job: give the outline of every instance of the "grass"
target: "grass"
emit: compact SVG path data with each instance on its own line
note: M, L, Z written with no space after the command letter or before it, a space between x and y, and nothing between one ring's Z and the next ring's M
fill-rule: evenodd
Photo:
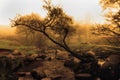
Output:
M12 49L16 46L10 44L12 44L12 41L4 40L5 39L1 40L0 41L0 48L3 48Z
M23 45L16 41L13 41L4 39L0 39L0 48L8 49L15 50L19 50L17 51L23 52L27 54L31 54L36 53L35 48L35 46L27 46Z
M108 51L113 51L114 52L119 51L120 53L120 47L113 46L107 45L102 45L92 44L80 43L76 43L69 46L71 46L71 49L76 50L77 49L83 52L85 52L91 50L95 51L96 53L100 53L100 54L104 52L104 53L108 53ZM35 46L26 46L19 43L18 41L14 40L4 39L0 38L0 48L10 49L13 50L17 50L24 53L28 55L33 54L38 52L35 50Z

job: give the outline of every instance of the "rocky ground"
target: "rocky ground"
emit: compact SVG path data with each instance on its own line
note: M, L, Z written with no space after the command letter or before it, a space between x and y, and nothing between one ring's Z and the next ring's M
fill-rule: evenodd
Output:
M119 70L120 72L120 56L118 55L111 55L104 60L102 66L98 64L98 59L92 59L93 57L86 58L86 61L88 62L84 62L72 56L67 52L62 50L47 50L42 53L36 54L26 55L22 53L17 50L1 49L0 50L0 71L0 80L109 80L118 80L120 75ZM92 54L96 52L89 51L87 52Z

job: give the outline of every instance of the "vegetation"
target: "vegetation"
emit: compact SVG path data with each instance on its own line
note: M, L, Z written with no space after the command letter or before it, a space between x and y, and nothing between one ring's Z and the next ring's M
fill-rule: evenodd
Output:
M119 0L109 0L103 1L105 0L100 0L100 4L102 5L103 9L107 11L109 13L105 14L105 17L107 21L105 24L101 25L102 24L98 25L95 29L95 32L93 33L100 35L101 35L101 34L109 37L108 39L111 44L112 43L113 46L113 43L118 46L120 45L119 42L120 44L120 38L119 40L120 34L120 4ZM112 39L110 41L109 38L110 38Z

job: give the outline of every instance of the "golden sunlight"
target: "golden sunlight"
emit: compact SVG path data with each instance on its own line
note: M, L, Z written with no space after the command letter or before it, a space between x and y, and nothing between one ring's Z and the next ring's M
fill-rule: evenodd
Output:
M0 35L3 35L1 36L6 35L14 35L15 33L15 28L9 27L11 26L0 25Z

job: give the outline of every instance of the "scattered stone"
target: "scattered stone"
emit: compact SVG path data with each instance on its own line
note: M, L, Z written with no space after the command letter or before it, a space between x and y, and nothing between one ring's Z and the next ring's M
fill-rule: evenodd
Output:
M76 80L93 80L92 75L87 73L81 73L76 75L75 74Z
M13 59L17 58L13 55L11 54L7 54L9 55L6 55L6 57Z
M42 78L44 79L40 79L43 80L53 80L50 78Z
M31 57L35 58L38 57L38 54L31 54Z
M19 79L17 80L36 80L31 76L27 76L23 77L19 77Z
M37 58L39 58L44 60L47 56L44 54L39 54Z
M20 51L16 50L14 50L12 54L15 55L22 55Z
M46 77L46 73L45 75L43 66L41 66L39 67L34 69L31 73L32 76L36 79L41 79Z
M31 74L31 76L35 79L39 80L46 77L47 76L43 73L39 73L36 71L32 71Z
M55 74L50 78L53 80L60 80L64 77L62 75L58 75L57 73L57 75Z
M91 77L93 75L86 73L79 73L81 74L77 74L76 77Z
M80 59L74 57L73 61L76 63L79 63L80 61Z
M57 50L56 53L56 59L60 60L64 60L69 58L69 56L68 52L59 50Z
M94 52L91 50L90 50L86 53L94 56L95 56L95 52Z

